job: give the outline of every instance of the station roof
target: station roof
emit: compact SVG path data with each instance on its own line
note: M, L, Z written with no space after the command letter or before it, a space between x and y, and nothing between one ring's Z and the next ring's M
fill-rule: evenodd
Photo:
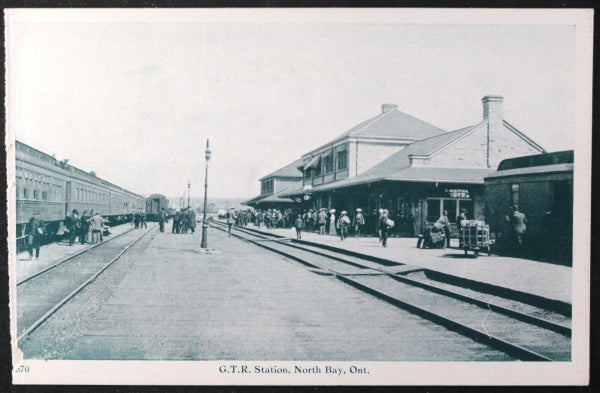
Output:
M380 181L439 182L482 184L485 177L495 172L495 169L479 168L439 167L411 167L411 156L428 156L442 149L446 146L483 125L485 121L476 125L437 135L411 144L359 175L323 185L316 186L309 190L299 188L283 193L284 196L300 195L305 193L347 187Z
M260 195L249 200L242 202L242 205L248 205L246 206L257 205L263 203L291 203L296 202L292 199L284 196L282 196L294 187L290 186L273 194Z
M446 133L446 131L442 129L395 109L391 109L374 117L362 122L343 133L331 141L315 149L311 150L308 154L322 149L327 146L351 137L398 139L409 140L419 140Z
M299 159L259 179L261 181L269 178L280 177L284 177L303 178L303 173L298 168L301 164L303 160Z

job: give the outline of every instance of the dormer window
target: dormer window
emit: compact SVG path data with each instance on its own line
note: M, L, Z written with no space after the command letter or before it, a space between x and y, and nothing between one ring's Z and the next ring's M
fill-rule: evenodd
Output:
M274 179L266 179L268 180L263 180L261 183L261 194L266 194L275 192L274 191Z

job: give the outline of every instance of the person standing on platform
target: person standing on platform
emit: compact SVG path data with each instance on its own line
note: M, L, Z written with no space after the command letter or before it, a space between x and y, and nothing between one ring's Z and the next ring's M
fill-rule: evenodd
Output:
M513 245L515 251L521 251L523 244L523 238L526 232L527 228L527 218L525 214L519 211L517 205L513 205L511 209L512 209L512 214L509 219L511 225L511 229Z
M79 214L77 210L73 209L71 216L67 216L65 220L65 224L69 232L69 246L72 246L77 236L79 236L81 242L81 219L79 218Z
M172 233L179 233L179 229L181 216L181 212L179 209L175 214L173 218L172 231Z
M356 238L359 238L360 234L362 231L365 225L365 219L362 212L362 209L358 208L357 207L355 216L353 222L354 231L355 231Z
M191 232L193 234L195 233L196 223L196 215L193 209L191 209L190 208L189 213L188 221Z
M377 226L376 226L379 237L379 241L383 243L383 239L381 227L381 220L384 214L384 209L381 208L377 210L378 216L376 223L377 223Z
M104 221L102 217L100 216L99 212L96 212L92 218L90 220L91 227L92 233L92 244L95 244L103 241L102 232L103 227L104 225Z
M466 213L466 209L462 208L458 217L457 218L457 223L459 235L459 248L463 247L462 239L463 225L463 221L467 221Z
M336 227L335 222L336 224L336 218L335 214L336 210L335 209L331 209L329 212L330 216L329 217L329 234L334 236L337 234L336 231Z
M41 216L39 212L35 211L29 221L27 228L27 246L29 254L29 259L38 259L40 254L41 241L45 231L45 223L41 220ZM35 258L34 255L33 250L35 250Z
M383 247L387 247L388 231L390 227L389 223L388 212L387 210L382 210L379 220L379 231L381 238L381 242Z
M297 235L297 239L301 239L301 233L304 226L304 222L300 214L298 214L296 219L293 224Z
M159 222L159 230L160 232L164 232L164 227L166 219L166 214L164 210L164 208L162 208L159 214L159 218L158 216Z
M147 220L146 215L144 211L140 211L140 229L143 226L146 230L147 228Z
M88 216L87 211L83 211L82 216L81 214L80 220L81 224L79 232L79 239L81 244L85 244L89 240L87 237L89 230L89 222L90 216Z
M227 211L226 218L226 222L228 226L228 237L231 237L231 230L236 218L234 209L232 206L228 212Z
M348 228L351 222L349 216L348 218L347 213L346 211L342 211L338 220L337 225L339 232L341 240L342 241L344 241L348 234Z
M325 233L325 229L327 221L327 215L325 209L321 208L318 214L318 218L319 232L322 235L326 234Z
M442 227L444 232L445 238L445 242L446 246L443 248L450 248L450 222L445 209L440 217L436 222L438 225Z

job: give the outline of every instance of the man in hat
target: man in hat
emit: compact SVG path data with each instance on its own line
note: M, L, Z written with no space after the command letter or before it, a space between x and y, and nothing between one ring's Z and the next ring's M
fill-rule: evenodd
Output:
M382 209L381 213L378 223L379 221L379 231L381 239L381 242L383 247L387 247L388 231L390 228L388 214L388 210L386 209Z
M77 209L73 209L72 214L65 218L65 225L69 232L69 246L72 246L77 236L80 236L80 242L81 240L81 236L80 232L81 224L81 220L79 217L79 213Z
M339 218L337 222L337 226L342 242L347 236L348 232L348 228L351 222L348 216L346 211L342 211Z
M90 223L92 232L91 240L92 238L92 244L98 243L103 241L102 230L104 225L104 221L102 217L100 216L99 212L95 212L94 216L90 219Z
M228 237L231 237L231 231L232 227L235 222L236 218L234 207L231 207L229 211L227 212L226 217L226 222L228 226Z
M325 229L327 221L327 215L325 209L321 208L319 211L318 216L319 234L324 235L325 233Z
M304 222L300 214L298 214L296 220L295 220L293 225L296 231L297 237L297 239L301 239L301 235L302 229L304 226Z
M380 208L377 212L378 213L377 224L377 229L379 237L379 241L382 242L383 242L382 230L381 221L384 214L384 209Z
M357 240L365 224L365 219L362 213L362 209L357 207L356 212L353 224Z
M447 215L448 214L447 210L444 210L442 214L438 220L435 223L442 227L444 232L446 245L447 246L443 248L450 248L450 223L449 219Z
M29 254L29 260L34 259L34 255L33 251L35 248L35 259L39 258L41 242L42 242L42 237L45 231L45 223L41 220L41 216L39 211L35 211L29 221L27 228L27 246Z
M462 248L463 245L462 240L462 233L463 221L467 221L466 213L466 209L462 208L461 207L459 216L457 218L457 223L459 234L459 248Z

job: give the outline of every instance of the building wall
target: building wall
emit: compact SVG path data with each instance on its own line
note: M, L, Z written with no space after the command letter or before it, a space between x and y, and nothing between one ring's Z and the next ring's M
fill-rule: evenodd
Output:
M274 184L274 193L276 193L290 187L299 187L303 184L301 179L282 179L276 178Z
M403 149L405 145L378 144L365 142L356 142L349 145L349 156L350 176L355 176L362 173L376 165L393 154Z
M430 158L429 166L475 167L485 167L496 168L503 159L540 153L540 151L504 126L498 130L491 130L489 138L489 159L488 156L488 128L486 123L465 137L455 142Z

